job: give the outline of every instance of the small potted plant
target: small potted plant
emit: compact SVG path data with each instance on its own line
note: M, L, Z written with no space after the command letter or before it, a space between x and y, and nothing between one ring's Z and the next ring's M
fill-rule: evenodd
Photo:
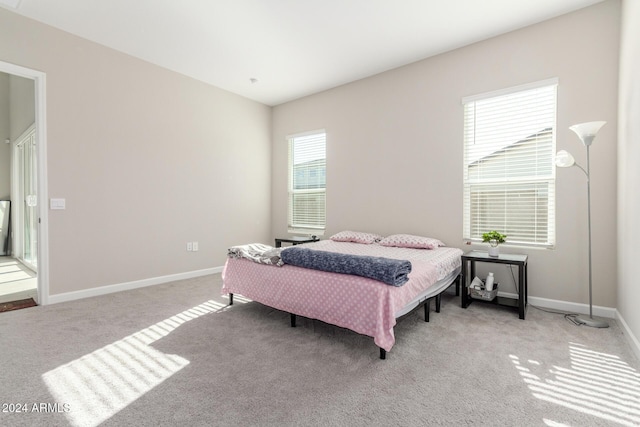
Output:
M497 257L499 254L499 250L498 245L505 242L507 236L497 231L493 230L482 235L483 242L488 242L490 245L488 253L489 253L489 256Z

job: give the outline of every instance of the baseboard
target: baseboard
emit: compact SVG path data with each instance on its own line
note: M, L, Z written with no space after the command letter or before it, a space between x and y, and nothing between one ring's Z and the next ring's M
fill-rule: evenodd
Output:
M104 286L78 291L49 295L48 304L52 304L71 301L91 297L99 296L117 292L124 291L181 280L199 277L218 273L222 272L223 266L205 269L151 278L123 283Z
M624 319L621 315L617 309L616 312L616 319L621 327L625 336L626 336L629 343L637 358L640 360L640 343L633 333Z
M576 303L564 301L530 296L528 299L528 304L540 307L569 313L584 314L589 315L589 305L587 304ZM617 310L613 308L598 306L592 306L593 316L615 319ZM517 294L499 292L497 295L514 298L518 298Z

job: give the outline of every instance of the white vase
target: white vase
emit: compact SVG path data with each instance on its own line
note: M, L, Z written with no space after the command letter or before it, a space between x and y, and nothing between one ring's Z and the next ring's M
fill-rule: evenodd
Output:
M488 252L489 256L496 257L500 256L499 255L499 246L497 242L498 241L492 240L490 242L490 246Z

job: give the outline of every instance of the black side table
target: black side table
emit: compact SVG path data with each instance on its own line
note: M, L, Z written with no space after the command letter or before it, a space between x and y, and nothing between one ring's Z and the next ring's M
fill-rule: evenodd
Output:
M527 276L527 266L528 256L521 254L501 254L497 257L489 256L487 252L473 250L461 256L462 264L462 270L461 277L462 281L461 304L462 308L467 308L471 302L477 301L515 308L518 310L519 318L524 320L526 315L528 291ZM480 262L502 264L514 265L518 266L518 284L519 290L517 299L507 297L497 296L493 301L487 301L470 298L468 287L476 274L475 263Z
M275 238L275 247L278 248L282 246L282 243L289 243L293 245L301 244L306 243L315 242L321 240L314 236L307 237L301 236L292 236L288 238Z

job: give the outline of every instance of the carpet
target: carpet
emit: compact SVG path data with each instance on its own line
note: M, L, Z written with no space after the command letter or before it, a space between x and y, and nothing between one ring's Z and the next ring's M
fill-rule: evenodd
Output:
M36 302L31 298L26 299L8 302L0 303L0 312L4 312L8 311L17 310L25 308L37 306Z
M420 309L395 327L396 344L382 361L372 338L299 316L296 329L289 326L289 314L237 297L232 307L220 293L220 273L141 289L0 314L0 402L7 403L7 411L0 411L0 425L19 426L246 426L620 426L640 425L640 364L616 320L609 318L610 328L600 329L576 326L559 315L530 308L524 321L513 310L475 303L462 310L459 296L444 294L441 313L432 312L427 324Z

